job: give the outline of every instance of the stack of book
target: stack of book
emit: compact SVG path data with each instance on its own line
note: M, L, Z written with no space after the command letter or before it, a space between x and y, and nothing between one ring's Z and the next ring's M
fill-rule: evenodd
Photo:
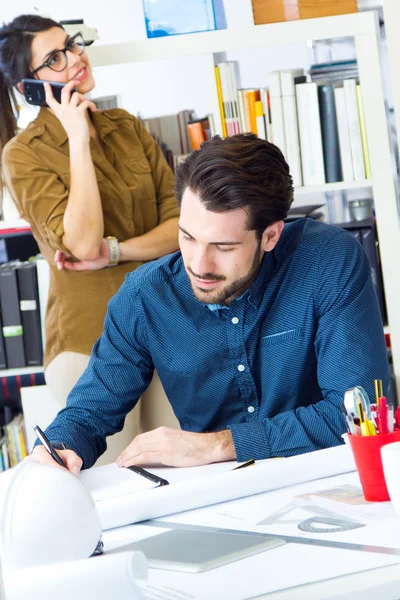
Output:
M4 426L4 433L0 440L0 473L10 468L15 466L28 455L23 415L19 414L8 424Z
M36 263L32 261L13 261L0 265L0 361L0 369L8 369L43 365L43 347L41 329L37 272Z
M312 82L334 83L353 78L358 79L358 66L356 60L348 60L346 61L337 61L326 63L321 63L310 65L309 73Z
M160 146L167 161L170 166L174 170L179 163L187 157L190 152L199 148L202 142L208 140L211 136L215 134L212 114L202 119L196 119L195 114L193 110L184 110L175 115L166 115L158 117L146 119L142 119L143 124L155 140Z
M357 67L352 60L346 63L347 67L335 65L332 71L322 73L323 68L316 78L323 83L309 82L304 72L300 70L287 70L270 73L268 77L269 87L260 89L240 89L238 65L236 61L221 62L215 67L216 83L224 135L232 135L242 132L252 132L278 146L283 153L290 167L295 186L310 186L343 181L361 181L370 178L370 167L362 101L361 90L356 77L349 77L357 73Z

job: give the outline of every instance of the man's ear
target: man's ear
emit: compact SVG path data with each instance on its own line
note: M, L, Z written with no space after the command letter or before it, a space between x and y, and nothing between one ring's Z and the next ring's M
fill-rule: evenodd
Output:
M284 226L283 220L277 221L268 226L265 230L262 237L262 241L261 245L263 250L266 252L273 250L279 240L281 234Z
M22 82L19 82L16 87L17 87L18 91L22 94L23 94L23 86Z

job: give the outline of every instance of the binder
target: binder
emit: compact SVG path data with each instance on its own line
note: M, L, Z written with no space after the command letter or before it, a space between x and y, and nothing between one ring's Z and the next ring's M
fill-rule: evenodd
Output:
M6 357L5 350L4 339L2 331L2 320L0 315L0 369L6 369L7 367Z
M4 338L6 358L8 368L17 368L26 366L24 347L22 319L20 310L16 263L9 263L1 266L0 271L0 302L3 322L2 329Z
M354 221L335 225L347 230L355 236L362 246L368 258L371 270L371 275L375 290L379 306L383 325L387 324L387 315L383 284L382 274L380 264L380 259L375 221L372 217L361 221Z
M36 263L26 262L17 266L17 275L21 316L23 329L23 335L26 363L27 366L35 366L43 364L43 355L41 333L41 327Z

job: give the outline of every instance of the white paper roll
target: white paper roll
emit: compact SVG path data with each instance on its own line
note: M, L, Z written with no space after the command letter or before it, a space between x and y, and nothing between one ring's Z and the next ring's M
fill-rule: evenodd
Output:
M122 552L108 555L106 554L83 560L58 563L21 569L14 569L4 572L5 587L7 600L110 600L146 600L146 597L137 585L135 579L147 579L147 562L145 556L139 552Z

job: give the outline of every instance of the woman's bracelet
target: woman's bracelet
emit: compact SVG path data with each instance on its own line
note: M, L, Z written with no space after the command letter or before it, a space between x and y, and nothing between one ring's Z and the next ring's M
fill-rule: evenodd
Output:
M109 262L107 266L110 267L118 265L120 258L120 253L119 244L117 238L113 236L107 236L106 239L108 243L109 247Z

